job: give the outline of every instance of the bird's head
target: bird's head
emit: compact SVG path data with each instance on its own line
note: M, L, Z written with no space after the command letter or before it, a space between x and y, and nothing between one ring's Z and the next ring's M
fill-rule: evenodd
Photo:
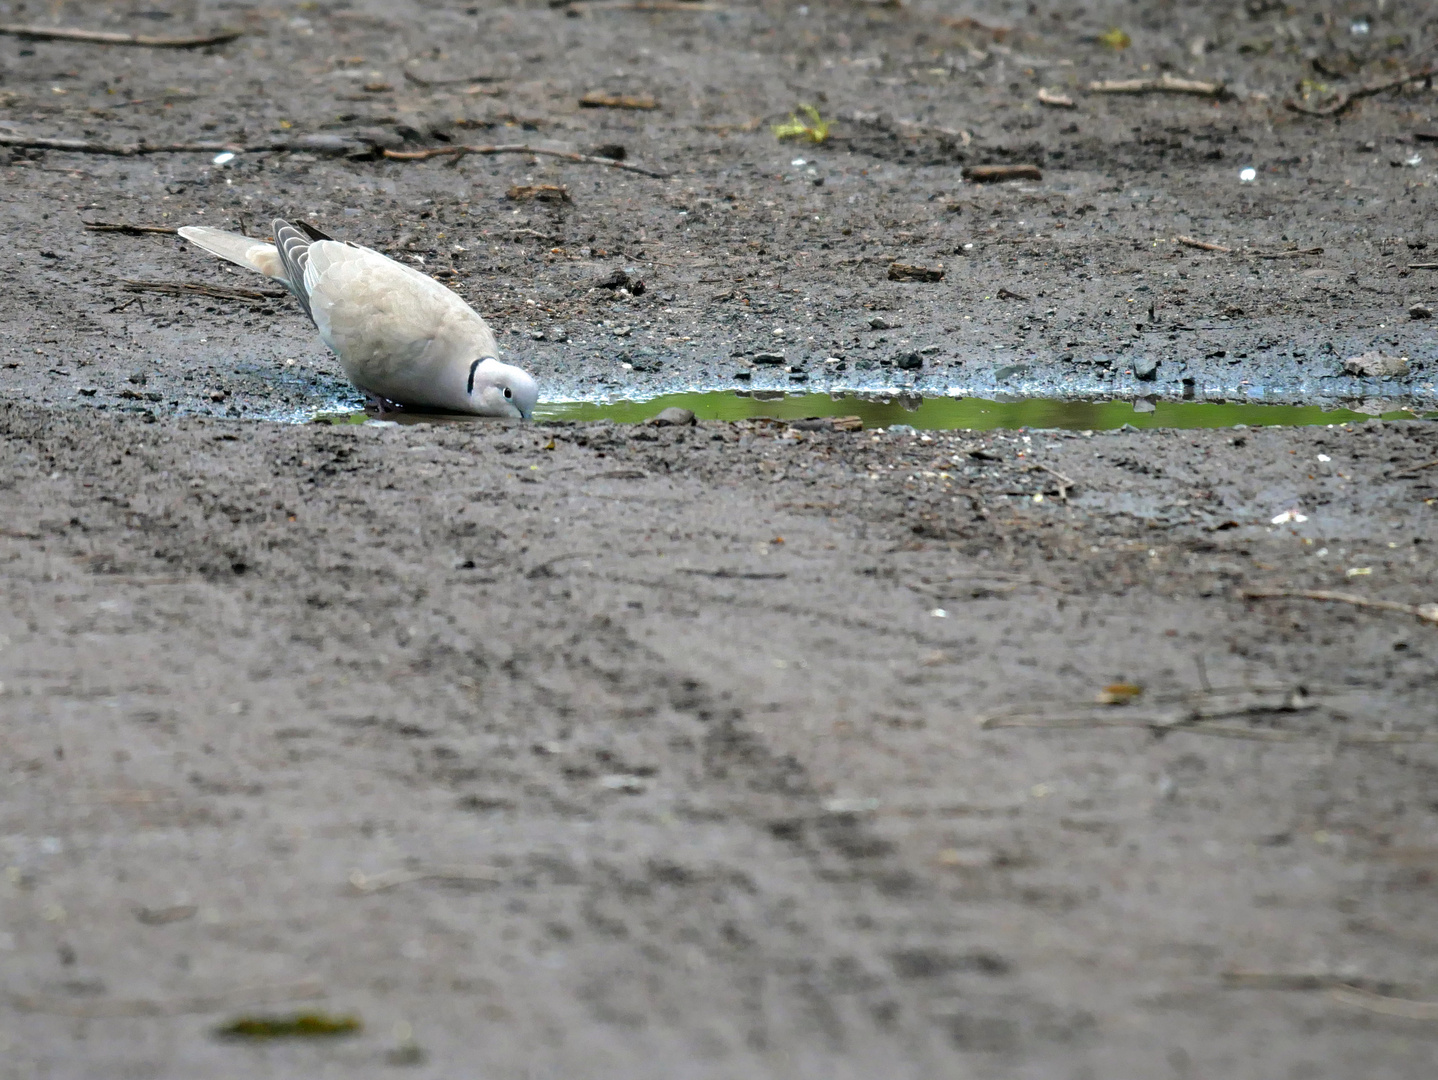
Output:
M528 373L516 367L505 364L492 356L475 359L470 365L466 389L471 411L478 415L509 416L531 419L538 395L538 384Z

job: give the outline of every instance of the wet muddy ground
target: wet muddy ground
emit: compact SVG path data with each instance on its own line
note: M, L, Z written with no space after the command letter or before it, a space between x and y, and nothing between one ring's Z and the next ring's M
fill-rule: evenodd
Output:
M1367 98L1335 120L1299 116L1282 105L1424 65L1427 6L1011 7L730 6L153 5L154 11L7 3L0 18L172 34L239 26L246 36L210 50L152 52L0 38L0 134L249 144L339 135L360 149L516 142L583 153L616 145L669 180L521 155L410 162L291 152L114 157L9 148L0 198L12 245L0 298L0 711L6 775L0 799L0 1073L8 1077L416 1075L695 1077L1429 1077L1437 1053L1437 626L1405 611L1239 592L1325 590L1405 605L1433 604L1438 427L1424 421L1209 431L842 432L761 420L670 428L602 424L279 425L253 419L327 409L350 394L291 304L126 292L119 279L265 287L164 236L85 231L81 221L247 225L290 214L448 275L557 400L735 386L1214 398L1431 405L1434 369L1428 255L1437 99L1421 87ZM213 1035L236 1017L299 1010L360 1018L359 1034L256 1044ZM1088 80L1159 74L1225 80L1232 98L1092 96ZM805 101L836 122L825 145L779 144L767 130ZM1042 181L965 184L962 165L1034 161ZM1344 359L1367 352L1407 358L1407 375L1344 375ZM650 111L580 108L589 91L656 99ZM945 269L939 283L890 282L891 260ZM521 184L565 184L568 203L509 199ZM597 283L619 269L646 285L627 296ZM1040 107L1040 86L1071 93L1075 110ZM1121 52L1092 39L1116 25L1133 37ZM1180 234L1236 249L1224 254L1173 243Z

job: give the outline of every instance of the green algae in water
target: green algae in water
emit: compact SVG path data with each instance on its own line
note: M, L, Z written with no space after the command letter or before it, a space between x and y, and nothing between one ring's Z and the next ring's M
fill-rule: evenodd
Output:
M688 408L700 419L732 421L764 417L793 420L811 417L860 416L866 428L904 424L923 430L981 430L1027 428L1086 430L1115 429L1127 424L1137 428L1218 428L1238 426L1299 426L1416 418L1409 409L1385 413L1378 417L1343 409L1251 403L1158 401L1151 412L1136 412L1132 401L1093 402L1037 399L1002 402L976 398L935 397L920 399L818 394L764 397L715 392L666 395L642 402L589 403L585 402L539 404L535 420L642 422L668 407Z
M1006 401L940 396L925 398L896 396L762 393L739 394L729 391L670 394L643 401L541 403L535 410L535 421L609 421L628 424L642 423L670 406L691 409L700 420L735 421L758 418L795 420L813 417L860 416L866 429L902 424L923 430L983 430L1029 428L1083 430L1110 430L1128 425L1141 429L1327 425L1383 420L1435 419L1438 414L1419 414L1405 409L1374 415L1338 408L1234 402L1156 401L1151 411L1137 412L1131 400L1096 402L1049 399ZM485 417L400 411L381 418L362 412L317 415L313 422L343 425L382 419L404 424L485 422Z
M256 1040L329 1038L357 1034L362 1030L362 1024L358 1017L351 1015L335 1015L319 1012L302 1012L292 1014L243 1016L217 1028L215 1034L222 1039L239 1040Z

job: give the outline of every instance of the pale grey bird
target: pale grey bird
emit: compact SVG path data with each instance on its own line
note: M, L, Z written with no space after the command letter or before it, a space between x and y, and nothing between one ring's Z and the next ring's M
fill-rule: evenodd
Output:
M189 226L178 229L179 235L215 255L280 281L298 300L340 362L350 381L384 410L396 405L482 415L530 418L538 396L537 382L525 371L499 361L491 327L461 297L432 278L368 248L333 240L307 224L293 225L278 218L273 222L274 244L211 227Z

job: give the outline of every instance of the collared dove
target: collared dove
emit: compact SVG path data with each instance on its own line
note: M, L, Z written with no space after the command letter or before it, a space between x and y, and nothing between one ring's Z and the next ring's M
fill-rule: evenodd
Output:
M180 236L215 255L280 281L298 300L354 385L384 408L389 404L490 416L531 417L539 389L527 372L498 360L495 338L487 323L462 298L432 278L368 248L332 240L309 225L273 221L274 244L210 227L189 225L178 230Z

